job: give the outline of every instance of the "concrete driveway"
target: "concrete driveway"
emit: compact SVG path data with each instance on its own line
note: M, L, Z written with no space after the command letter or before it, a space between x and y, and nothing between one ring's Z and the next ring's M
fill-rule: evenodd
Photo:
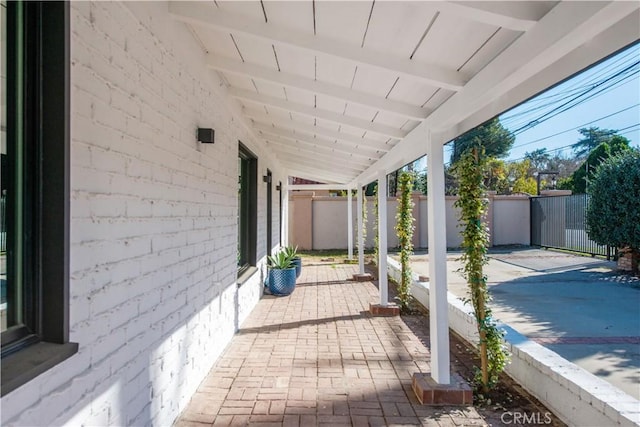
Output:
M519 332L640 400L640 278L621 274L616 271L615 262L563 253L549 250L526 248L514 249L491 249L489 255L490 260L485 270L493 300L491 305L495 318L509 325ZM462 252L448 252L448 290L458 297L467 297L467 285L460 273L455 271L462 265L457 260ZM418 253L412 257L413 271L421 275L428 275L428 254Z

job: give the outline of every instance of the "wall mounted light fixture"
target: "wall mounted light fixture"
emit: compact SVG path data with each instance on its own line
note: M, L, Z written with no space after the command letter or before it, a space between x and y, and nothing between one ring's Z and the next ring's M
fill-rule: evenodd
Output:
M208 128L198 128L197 131L197 140L202 143L214 143L214 129Z
M263 182L267 183L271 183L271 181L272 179L270 175L264 175L263 178Z

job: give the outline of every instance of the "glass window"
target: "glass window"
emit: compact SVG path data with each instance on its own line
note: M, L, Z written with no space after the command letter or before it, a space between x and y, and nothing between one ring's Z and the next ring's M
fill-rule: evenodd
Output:
M241 144L239 146L238 169L238 272L241 273L249 267L256 264L256 238L257 216L257 158Z
M34 2L2 1L2 90L2 161L0 215L0 249L2 373L1 394L5 395L75 352L78 346L68 342L69 217L69 4L62 2Z

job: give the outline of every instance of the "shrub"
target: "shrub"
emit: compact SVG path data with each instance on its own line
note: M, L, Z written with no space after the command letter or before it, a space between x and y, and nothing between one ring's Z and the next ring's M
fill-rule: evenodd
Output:
M597 243L622 248L630 248L637 253L640 249L640 148L621 151L616 155L607 159L600 164L589 187L590 200L586 215L588 236Z

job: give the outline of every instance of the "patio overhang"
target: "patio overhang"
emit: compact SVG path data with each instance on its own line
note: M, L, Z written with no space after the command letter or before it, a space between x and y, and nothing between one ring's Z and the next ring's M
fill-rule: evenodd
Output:
M546 1L490 2L221 2L170 2L169 11L178 21L185 22L206 53L206 66L220 74L228 86L228 95L239 103L251 131L268 146L291 175L332 184L342 184L354 188L375 180L381 170L387 173L427 153L426 136L429 132L431 144L442 144L638 40L639 3L635 2Z

